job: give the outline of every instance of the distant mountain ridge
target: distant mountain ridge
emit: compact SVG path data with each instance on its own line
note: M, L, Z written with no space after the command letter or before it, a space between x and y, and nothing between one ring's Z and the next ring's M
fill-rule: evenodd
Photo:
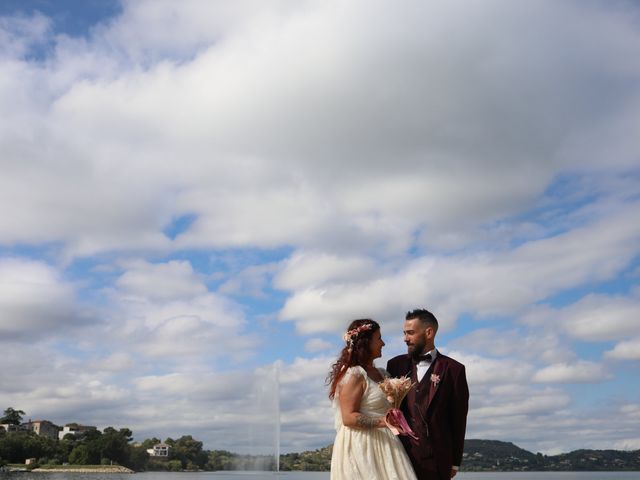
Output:
M550 456L539 453L535 454L519 447L512 443L494 440L468 439L465 443L463 463L461 467L461 471L640 471L640 450L631 451L609 450L589 450L583 449L557 455ZM280 462L281 470L295 470L328 471L330 467L332 446L331 445L312 451L280 455Z
M631 451L609 450L591 450L583 449L557 455L544 455L540 453L535 454L519 447L512 443L494 440L466 439L462 470L467 471L606 471L640 471L640 450Z

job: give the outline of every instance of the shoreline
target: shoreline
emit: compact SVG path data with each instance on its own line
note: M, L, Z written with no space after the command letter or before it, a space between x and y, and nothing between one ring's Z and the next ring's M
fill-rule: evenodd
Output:
M31 470L31 472L40 473L123 473L132 474L136 472L124 466L104 466L93 468L87 468L79 466L78 468L71 467L55 468L47 468L39 467Z

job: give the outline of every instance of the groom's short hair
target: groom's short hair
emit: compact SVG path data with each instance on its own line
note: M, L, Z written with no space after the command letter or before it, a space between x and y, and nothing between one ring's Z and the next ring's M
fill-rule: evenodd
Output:
M428 310L419 308L411 311L407 312L405 319L406 320L417 318L423 325L432 327L436 332L438 329L438 321L434 315Z

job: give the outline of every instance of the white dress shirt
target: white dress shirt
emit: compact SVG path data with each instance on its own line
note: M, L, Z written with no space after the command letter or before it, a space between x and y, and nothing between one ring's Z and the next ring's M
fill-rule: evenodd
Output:
M417 363L417 376L418 382L420 382L429 368L431 364L435 359L438 354L437 349L434 349L426 353L431 354L431 362L426 360L422 360Z

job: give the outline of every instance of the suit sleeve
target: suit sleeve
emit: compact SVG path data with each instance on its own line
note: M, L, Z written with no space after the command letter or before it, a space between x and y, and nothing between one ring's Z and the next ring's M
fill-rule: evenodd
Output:
M394 359L392 358L387 362L387 366L386 369L389 374L391 377L395 377L397 376L396 372Z
M452 428L453 450L453 465L460 466L462 461L468 409L469 397L469 392L464 365L458 372L455 381L455 409L453 409L451 421Z
M406 373L401 371L402 357L395 357L390 359L387 363L387 371L391 377L396 378L400 377Z

